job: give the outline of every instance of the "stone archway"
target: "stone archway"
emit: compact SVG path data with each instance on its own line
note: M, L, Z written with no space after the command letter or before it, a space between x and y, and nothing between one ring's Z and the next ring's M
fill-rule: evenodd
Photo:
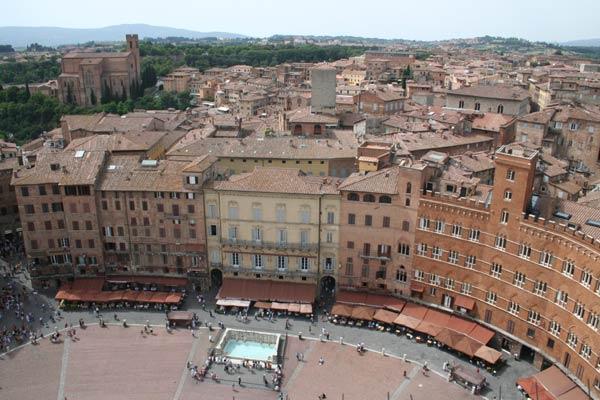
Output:
M329 275L328 275L321 277L319 291L321 299L325 299L333 297L335 288L336 288L336 281L334 277Z

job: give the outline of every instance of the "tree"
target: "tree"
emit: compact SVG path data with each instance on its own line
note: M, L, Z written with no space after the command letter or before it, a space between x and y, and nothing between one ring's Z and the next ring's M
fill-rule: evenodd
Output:
M403 72L403 77L406 78L411 78L412 76L412 72L410 66L411 65L407 65L407 66Z
M141 75L142 82L141 86L143 90L147 88L152 87L156 84L157 80L157 74L155 69L152 64L148 64L143 67Z
M68 83L67 86L66 103L71 105L74 104L74 99L72 91L72 87L70 83Z
M95 93L93 89L91 89L90 94L90 101L93 106L95 106L97 102L97 99Z
M30 98L31 94L28 82L26 82L25 87L25 97L27 101Z
M112 94L107 82L105 80L102 87L101 100L101 104L105 104L111 102L112 100Z
M403 78L402 81L402 87L406 92L406 78Z

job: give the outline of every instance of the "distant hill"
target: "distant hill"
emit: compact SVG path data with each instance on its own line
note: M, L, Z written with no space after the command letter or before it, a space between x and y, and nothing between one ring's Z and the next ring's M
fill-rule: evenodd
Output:
M7 44L16 47L25 47L32 43L38 43L47 46L54 46L83 43L93 41L100 42L123 41L126 33L136 33L140 35L140 39L147 38L184 37L192 39L198 39L208 37L214 37L228 39L243 38L247 36L234 33L220 32L200 32L190 30L141 24L124 24L97 28L83 29L71 28L49 27L0 27L0 44Z
M587 39L570 41L561 43L561 45L566 46L570 46L591 47L600 47L600 38L597 38L593 39Z

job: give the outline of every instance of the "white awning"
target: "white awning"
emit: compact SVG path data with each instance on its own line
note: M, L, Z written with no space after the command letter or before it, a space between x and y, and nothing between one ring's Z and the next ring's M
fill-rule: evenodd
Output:
M245 308L250 306L250 301L243 300L229 299L219 299L216 304L219 306L225 306L240 307Z

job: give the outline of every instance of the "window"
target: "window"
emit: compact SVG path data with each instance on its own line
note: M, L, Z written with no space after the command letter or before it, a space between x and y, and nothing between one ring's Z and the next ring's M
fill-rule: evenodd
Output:
M300 260L300 269L303 271L308 271L310 268L310 259L307 257L301 257Z
M502 210L501 212L500 219L500 223L505 224L507 224L509 220L509 214L507 210Z
M472 285L469 283L463 282L461 285L461 291L460 289L461 294L468 295L470 295L472 290Z
M492 291L488 291L486 295L486 302L493 305L496 304L497 300L497 293Z
M472 269L475 267L476 263L476 256L472 255L468 255L465 259L465 267Z
M188 210L188 214L194 214L195 212L195 206L192 204L188 204L187 208Z
M469 232L469 239L470 241L479 242L480 236L480 231L479 229L475 229L471 228Z
M230 226L228 229L228 239L231 241L233 241L237 240L237 227L235 226Z
M453 224L452 227L452 236L455 237L462 237L462 226L457 224Z
M567 305L568 301L568 295L565 291L559 290L558 290L555 297L555 302L560 306L564 308Z
M287 268L288 262L288 258L285 256L278 256L277 259L277 269L280 271L285 271Z
M428 246L424 243L419 243L417 246L417 254L421 256L426 256Z
M287 230L283 229L279 229L278 232L277 239L278 237L278 244L283 245L285 245L287 242Z
M399 267L401 268L396 271L396 280L402 282L406 282L407 278L407 275L404 267L402 266Z
M497 109L497 113L500 114L502 114L504 111L504 107L501 103L500 105L498 105Z
M511 334L515 333L514 332L514 321L510 320L508 320L507 323L507 332Z
M212 223L209 227L209 236L217 236L217 225L213 224Z
M255 268L259 269L263 267L263 258L261 254L253 254L252 257L252 264L253 268Z
M334 224L335 222L335 213L332 211L328 211L327 214L327 224Z
M595 312L590 312L588 313L587 324L588 326L597 331L599 330L600 326L600 314L594 313Z
M502 272L502 265L501 265L497 263L492 263L490 267L490 275L493 277L497 278L501 278Z
M213 203L209 203L208 205L207 203L207 217L212 219L213 218L218 218L217 207L217 205Z
M103 235L106 237L112 237L114 232L112 227L108 226L109 227L104 227L102 228L103 232Z
M570 331L567 336L567 340L566 341L568 346L574 349L576 348L578 340L578 337L571 331Z
M510 169L508 169L506 173L506 179L510 181L514 181L516 175L514 170Z
M309 231L305 230L301 230L303 231L300 231L300 242L301 246L307 246L309 242Z
M580 302L578 301L574 303L573 313L577 318L582 319L583 319L585 311L584 305Z
M526 259L529 259L531 255L531 246L527 244L522 243L519 245L519 249L518 253L519 257Z
M410 229L410 225L409 221L403 221L402 224L402 231L408 232Z
M356 215L354 214L348 214L348 224L350 225L354 225L356 220Z
M441 279L439 275L431 273L430 276L429 283L432 285L439 286L441 283Z
M445 288L449 290L454 290L455 286L455 282L453 278L448 278L448 276L445 280Z
M262 219L262 206L259 204L253 204L252 207L252 216L255 221L261 221Z
M27 214L34 214L35 212L35 210L34 205L30 204L26 204L24 207L26 215Z
M157 204L157 212L161 213L164 212L164 205L162 203L158 203L160 204Z
M519 304L513 301L509 301L508 305L507 310L510 314L517 315L519 314L520 308Z
M507 189L507 190L504 191L504 201L510 202L512 199L512 191Z
M239 219L239 211L238 204L235 202L230 202L228 205L228 218L231 219Z
M458 104L458 108L460 108L460 109L464 108L464 100L459 100Z
M588 270L583 270L581 275L581 279L580 281L582 285L588 288L592 287L591 286L592 280L592 273Z
M506 249L507 241L506 237L502 235L497 235L495 239L495 247L498 249L504 250Z
M359 195L355 193L350 193L347 195L347 199L350 201L359 201Z
M547 288L547 283L539 280L537 280L534 282L533 293L539 296L543 296L546 294Z
M365 194L363 197L363 202L375 202L375 196L371 194Z
M390 196L384 195L379 197L379 203L391 204L392 202L392 200Z
M441 248L437 246L433 246L432 251L432 255L433 259L440 260L442 255L442 250Z
M524 285L526 280L526 276L525 274L518 271L517 270L514 274L513 284L518 287L522 289Z
M575 265L573 261L569 260L565 260L563 263L562 273L566 276L572 278L574 274L575 269Z
M365 227L366 226L371 226L372 224L372 216L370 215L365 215L364 220Z
M326 243L333 243L333 241L334 233L331 231L326 231L326 235L325 233L326 239Z
M561 326L559 323L553 320L549 322L549 329L548 329L551 334L558 337L560 336Z
M239 253L231 253L230 256L231 265L234 267L239 267L240 265L240 258Z
M542 266L551 267L553 262L553 255L550 253L546 251L542 251L540 255L540 263Z
M354 249L354 242L352 241L348 241L347 244L347 248L350 249Z
M186 179L188 184L192 185L196 185L198 182L198 177L196 176L187 176Z
M418 270L419 269L415 269L414 272L414 280L422 282L424 279L425 275L424 271Z
M443 233L444 231L445 224L444 223L442 220L436 220L434 226L434 231L437 233Z
M592 350L590 346L587 344L585 343L581 345L580 354L584 359L589 360L591 357Z
M476 102L474 106L474 108L476 111L480 111L481 107L481 104L478 102Z
M421 229L428 230L429 228L430 223L429 219L425 217L421 217L419 221L419 228Z
M569 129L572 131L576 131L578 128L578 124L575 122L571 122L569 126Z
M390 217L384 215L382 225L385 228L389 228L390 226Z
M28 197L29 195L29 191L28 187L24 187L26 186L22 187L21 188L21 193L22 197Z
M450 250L448 254L448 262L452 264L457 264L458 260L459 254L458 252L454 250Z
M179 210L179 205L175 204L173 204L172 207L172 212L173 216L178 216L180 215Z
M261 229L260 227L253 227L252 230L252 240L256 242L261 242L262 238L262 234Z

